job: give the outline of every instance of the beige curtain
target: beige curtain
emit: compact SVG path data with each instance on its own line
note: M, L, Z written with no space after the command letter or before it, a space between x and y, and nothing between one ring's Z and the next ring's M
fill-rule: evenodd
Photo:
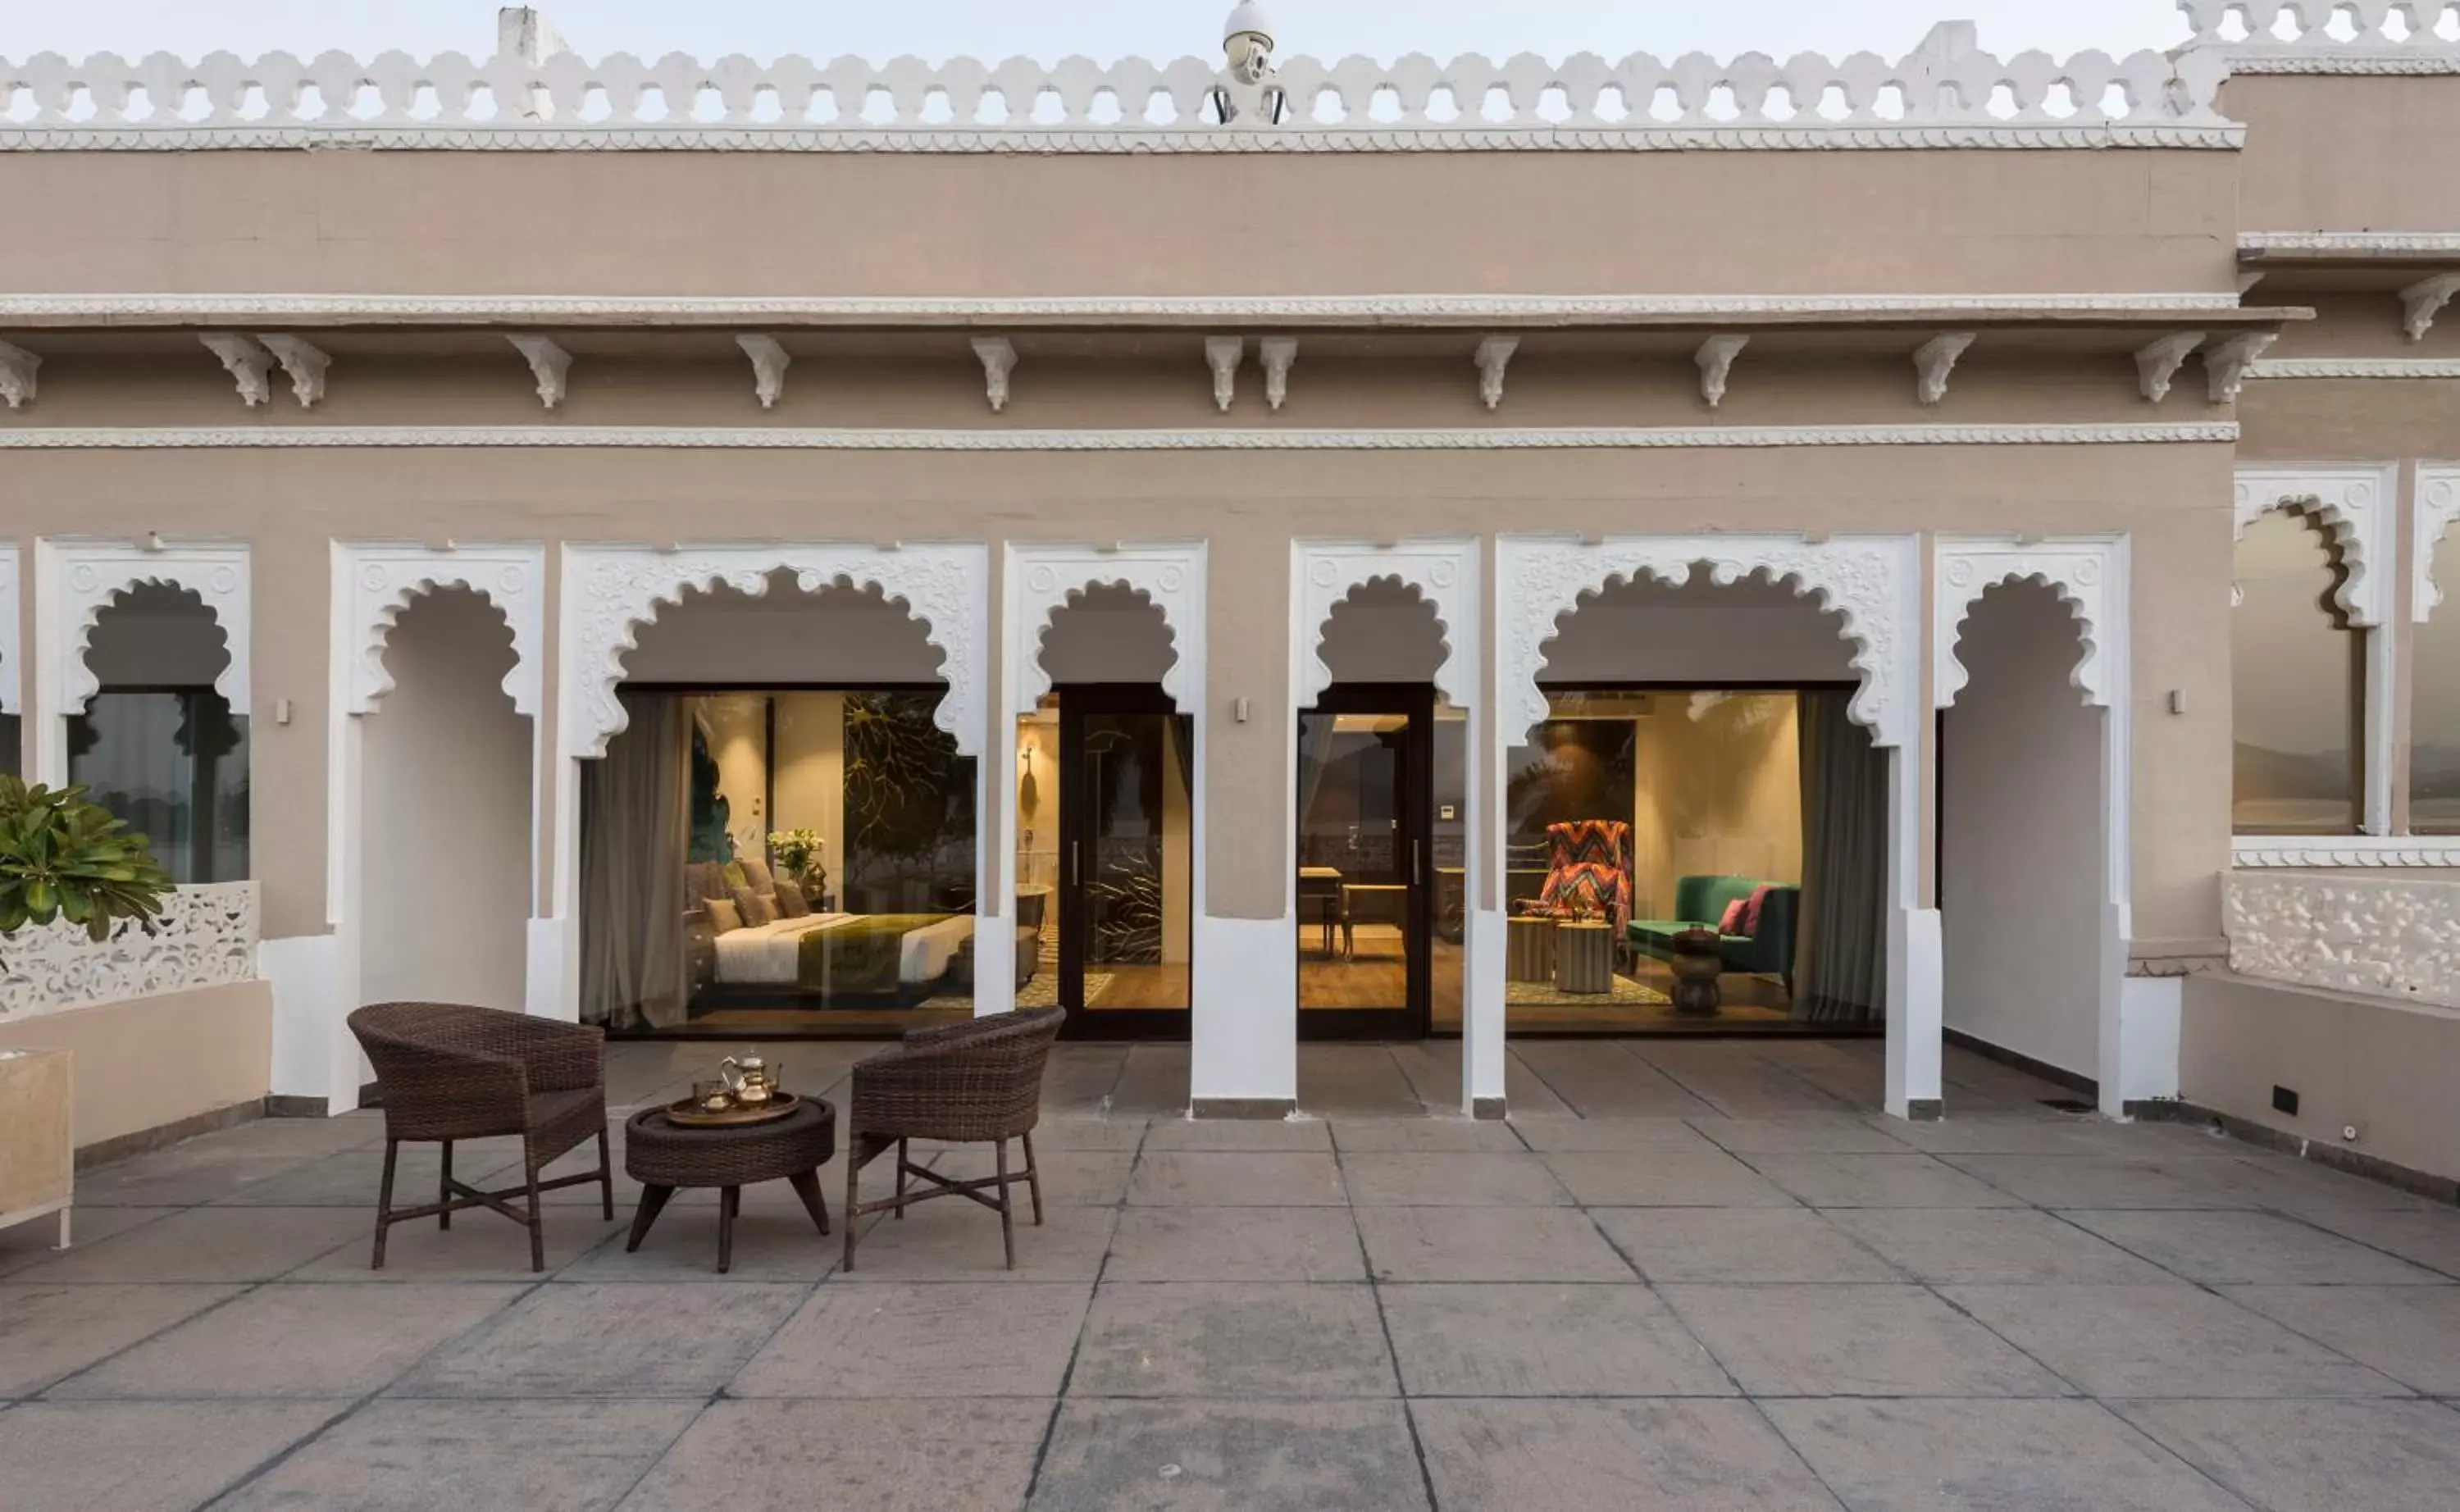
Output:
M672 1028L686 1017L687 992L683 933L684 845L688 821L688 730L680 698L618 693L630 722L609 744L605 757L581 762L581 854L582 1018L615 1030Z
M1800 694L1799 755L1804 833L1803 888L1797 926L1793 1015L1796 1021L1846 1027L1877 1026L1885 1017L1886 851L1888 841L1888 757L1848 715L1852 691L1815 690Z

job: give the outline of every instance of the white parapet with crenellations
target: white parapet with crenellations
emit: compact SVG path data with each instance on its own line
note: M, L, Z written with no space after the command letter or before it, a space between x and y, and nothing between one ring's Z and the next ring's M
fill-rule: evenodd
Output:
M119 922L104 943L94 943L82 927L60 921L0 938L0 1022L66 1009L247 981L259 976L260 884L251 881L180 886L167 896L151 932L128 921Z
M2231 72L2244 74L2460 75L2460 0L2177 0L2194 34L2182 57L2201 53L2224 58Z
M0 150L194 149L345 145L396 148L1003 152L1616 150L2125 146L2235 147L2241 133L2214 108L2227 65L2212 54L2022 53L2004 61L1977 49L1970 24L1950 22L1904 57L1738 56L1514 58L1283 59L1269 80L1287 103L1278 121L1245 114L1223 126L1218 96L1231 76L1212 60L1009 61L835 60L610 56L597 61L520 44L480 62L452 52L422 61L396 51L365 62L344 54L178 57L0 60Z

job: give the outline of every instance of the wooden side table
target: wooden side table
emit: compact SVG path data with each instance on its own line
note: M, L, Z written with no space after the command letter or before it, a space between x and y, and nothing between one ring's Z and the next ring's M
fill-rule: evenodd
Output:
M1724 968L1722 938L1716 930L1686 929L1674 934L1670 943L1674 953L1669 965L1674 978L1673 1004L1676 1012L1687 1015L1713 1016L1721 1011L1719 977Z
M806 1098L792 1116L769 1122L732 1127L686 1127L671 1122L663 1107L641 1110L626 1122L626 1172L643 1184L642 1195L626 1248L635 1252L677 1187L714 1187L720 1189L717 1271L730 1271L741 1185L774 1180L788 1181L823 1236L831 1232L825 1203L817 1183L817 1170L835 1156L836 1109L827 1099Z
M0 1228L57 1214L59 1248L70 1246L74 1173L74 1137L71 1052L63 1050L0 1050Z
M1607 922L1592 920L1559 920L1555 930L1555 954L1554 984L1559 991L1568 994L1596 995L1610 994L1613 989L1613 929Z
M1555 938L1558 921L1548 916L1514 916L1508 920L1507 980L1528 983L1552 982L1555 967Z

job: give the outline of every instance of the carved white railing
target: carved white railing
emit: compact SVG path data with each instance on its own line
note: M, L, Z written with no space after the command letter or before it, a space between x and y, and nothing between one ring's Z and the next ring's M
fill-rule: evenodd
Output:
M2230 944L2230 968L2242 975L2460 1009L2460 883L2380 875L2235 871L2224 875L2224 926Z
M84 1005L185 990L254 979L258 974L259 884L251 881L180 887L168 897L152 934L123 921L104 944L94 944L81 927L57 923L0 939L0 1022Z
M2189 51L2207 51L2226 58L2233 73L2460 74L2460 0L2177 0L2194 34Z
M0 148L161 148L336 143L405 147L1005 151L1197 151L2003 145L2233 145L2237 133L2212 108L2225 68L2215 58L2026 53L2004 61L1971 48L1970 29L1950 25L1904 59L1767 55L1542 59L1286 59L1274 79L1289 102L1280 124L1248 112L1233 129L1219 125L1213 96L1227 76L1210 61L920 62L719 59L500 55L482 62L451 53L424 61L392 52L366 63L345 55L122 59L106 53L75 63L53 53L0 64Z

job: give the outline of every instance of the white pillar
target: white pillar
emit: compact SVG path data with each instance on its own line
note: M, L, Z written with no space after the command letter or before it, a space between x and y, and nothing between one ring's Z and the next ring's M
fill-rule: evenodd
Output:
M1889 751L1889 800L1887 985L1884 1108L1898 1118L1938 1118L1941 1111L1943 1054L1942 949L1940 912L1919 906L1921 787L1920 750L1911 742Z

